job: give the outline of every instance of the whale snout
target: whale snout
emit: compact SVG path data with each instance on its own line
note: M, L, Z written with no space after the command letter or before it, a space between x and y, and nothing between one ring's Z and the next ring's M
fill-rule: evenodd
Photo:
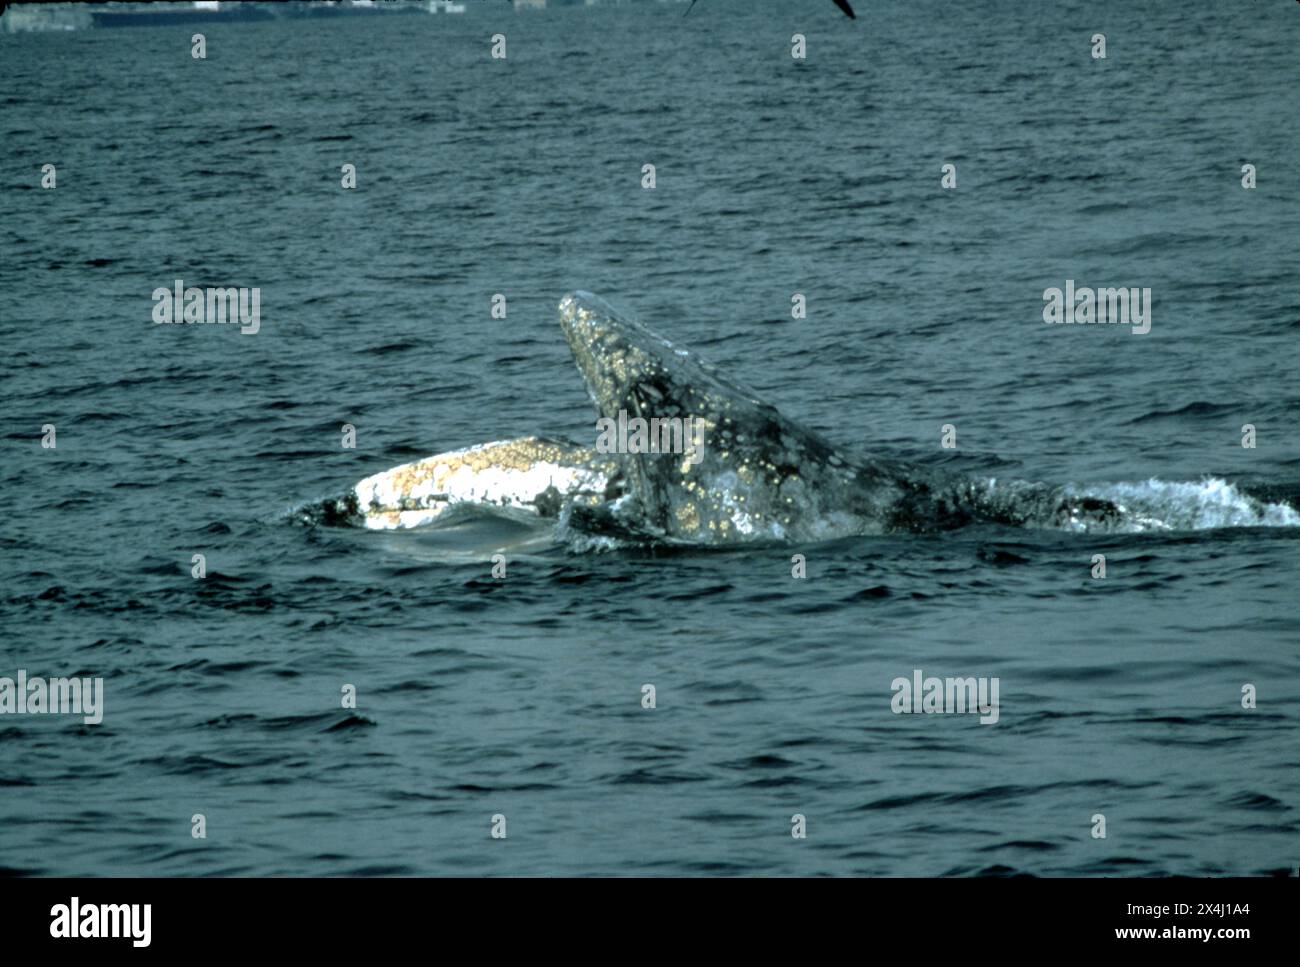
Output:
M558 304L560 324L570 345L576 351L580 345L591 346L599 344L610 350L620 346L634 347L668 345L667 341L653 333L633 318L622 312L600 297L586 290L575 290L566 294Z
M582 290L575 290L568 293L560 300L559 308L562 325L586 320L595 317L613 315L613 308L602 299L592 293Z
M590 292L575 290L565 295L558 305L560 325L578 368L598 408L603 410L603 403L616 392L609 364L612 349L621 339L615 311L601 299Z
M564 296L558 306L561 326L577 366L601 415L614 417L621 408L642 408L651 404L647 396L654 384L662 384L670 371L677 366L672 344L589 291L576 290Z

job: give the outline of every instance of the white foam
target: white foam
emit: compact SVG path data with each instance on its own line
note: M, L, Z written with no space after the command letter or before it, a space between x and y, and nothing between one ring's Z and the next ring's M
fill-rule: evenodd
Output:
M1163 481L1153 478L1146 481L1066 487L1065 492L1073 496L1092 497L1111 501L1121 510L1123 518L1110 529L1120 532L1137 533L1153 531L1201 530L1232 527L1300 527L1300 512L1286 504L1265 502L1243 493L1233 484L1222 479L1208 477L1197 482Z

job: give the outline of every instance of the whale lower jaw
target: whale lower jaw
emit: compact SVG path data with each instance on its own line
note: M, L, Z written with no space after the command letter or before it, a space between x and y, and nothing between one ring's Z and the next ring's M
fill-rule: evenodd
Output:
M494 442L436 455L377 473L358 482L340 505L367 529L382 530L414 528L437 521L457 506L472 505L530 517L547 518L557 517L566 504L575 502L595 505L616 493L617 465L592 450L563 441L531 437Z

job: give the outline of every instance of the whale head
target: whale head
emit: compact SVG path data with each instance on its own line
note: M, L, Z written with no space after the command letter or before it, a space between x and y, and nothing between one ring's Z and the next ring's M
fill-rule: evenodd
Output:
M579 291L566 295L559 304L560 324L599 416L610 421L641 420L648 425L692 427L683 449L630 447L616 451L638 519L663 537L706 543L817 538L862 531L872 509L861 507L860 471L818 434L782 416L776 409L707 364L590 293Z
M560 323L579 370L599 413L613 417L621 407L647 417L685 415L680 408L691 403L701 409L726 411L736 406L777 412L751 392L722 376L695 356L589 292L576 291L564 296L559 305Z

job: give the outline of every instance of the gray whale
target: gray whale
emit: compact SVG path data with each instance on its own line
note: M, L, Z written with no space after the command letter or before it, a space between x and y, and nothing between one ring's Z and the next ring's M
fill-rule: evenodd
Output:
M855 535L937 532L979 523L1080 532L1193 530L1227 526L1300 526L1300 515L1292 505L1258 499L1215 477L1196 482L1143 481L1074 488L1017 480L996 480L943 472L901 460L850 456L698 358L588 292L566 294L559 304L559 322L598 415L606 424L631 419L691 422L702 434L686 452L621 445L610 452L602 434L592 443L534 437L493 442L447 452L370 475L346 492L296 511L306 521L384 529L410 528L456 520L458 511L557 521L561 531L637 543L699 545L816 541Z
M1117 519L1120 510L1107 500L1069 496L1058 488L1022 482L997 485L896 460L851 458L810 428L802 426L698 358L586 291L567 294L559 305L561 327L598 413L612 419L622 412L649 419L692 419L704 425L703 451L687 461L664 453L618 453L626 494L615 503L578 513L579 520L611 519L661 538L695 544L823 540L852 535L946 530L979 521L1021 525L1034 520L1060 527L1072 522L1102 524Z

